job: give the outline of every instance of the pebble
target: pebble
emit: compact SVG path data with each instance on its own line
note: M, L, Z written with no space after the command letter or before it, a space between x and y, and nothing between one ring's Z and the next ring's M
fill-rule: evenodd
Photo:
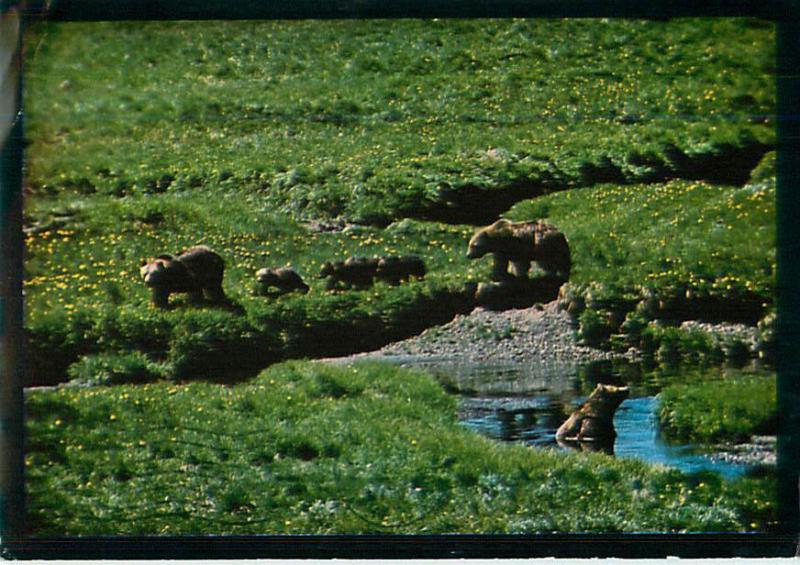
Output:
M495 311L477 308L467 315L459 315L447 324L429 329L414 337L390 344L377 351L353 356L357 358L393 355L457 357L467 362L503 361L526 362L568 361L578 363L611 358L619 355L583 345L578 342L570 316L558 308L557 301L522 309Z
M754 436L749 442L731 445L727 444L715 446L715 453L712 458L732 463L737 463L751 465L759 464L762 465L776 465L776 436Z

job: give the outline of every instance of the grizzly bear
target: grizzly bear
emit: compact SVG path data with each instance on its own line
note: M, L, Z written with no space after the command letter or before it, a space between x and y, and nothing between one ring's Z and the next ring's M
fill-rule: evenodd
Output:
M287 267L280 268L263 268L256 272L256 278L260 292L264 294L270 293L271 289L276 289L274 294L284 294L299 291L306 294L310 288L302 279L294 269Z
M141 266L140 273L145 283L151 290L152 303L161 309L168 306L170 293L188 293L191 302L199 302L203 296L214 303L226 300L222 285L224 270L224 262L222 258L207 247L201 245L192 247L176 256L164 254Z
M591 394L571 415L558 429L555 436L557 441L567 441L613 443L616 433L613 423L614 414L619 405L629 396L629 387L620 387L612 385L598 384Z
M404 256L397 256L379 257L376 275L378 279L392 285L396 285L405 280L413 278L424 278L426 271L424 263L417 255L408 255Z
M468 259L477 259L491 253L494 259L492 275L492 280L501 281L511 278L527 279L532 260L549 276L553 276L564 281L568 279L571 266L570 251L566 237L554 226L539 220L532 222L512 222L503 218L490 225L481 229L473 235L469 242L467 254ZM511 272L508 271L511 262Z
M323 263L320 273L320 278L328 278L326 285L326 290L335 290L343 287L346 289L354 288L361 289L369 287L373 282L377 274L378 266L378 258L349 257L346 261L328 262Z

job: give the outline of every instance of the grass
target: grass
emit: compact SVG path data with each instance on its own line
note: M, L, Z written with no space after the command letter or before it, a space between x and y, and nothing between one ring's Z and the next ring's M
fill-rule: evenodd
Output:
M659 394L660 400L659 417L662 428L667 437L679 440L701 442L746 441L754 434L775 433L777 420L776 405L776 386L774 374L740 378L681 384L667 387Z
M459 203L462 193L475 188L490 195L481 202L490 205L492 190L527 185L532 196L543 191L594 182L610 175L626 182L674 175L704 178L724 176L749 160L735 153L774 144L773 25L764 21L730 18L661 22L629 20L561 20L230 22L47 24L32 27L26 104L31 141L28 181L33 191L46 194L63 190L120 195L152 192L220 189L251 195L272 209L303 217L345 216L358 221L381 224ZM712 159L732 150L733 159L714 164Z
M515 199L616 177L617 183L526 200L510 210L514 218L548 217L569 236L573 252L575 292L616 297L641 294L643 288L662 296L689 288L711 295L772 301L774 274L774 165L760 165L755 182L742 188L689 180L629 185L636 181L674 175L715 179L751 159L748 151L771 144L775 135L767 119L774 103L771 58L773 25L748 18L660 22L621 20L318 22L45 23L31 27L25 101L29 127L27 225L32 227L26 242L26 322L37 382L60 381L71 363L93 366L96 355L115 354L119 365L141 352L169 378L190 378L212 358L253 360L253 366L235 368L250 374L267 363L289 357L353 352L407 336L470 306L464 284L487 279L488 261L470 263L462 255L474 226L423 221L438 206L447 221L503 211L502 191L522 186ZM205 242L226 259L225 290L238 308L233 312L179 308L164 313L151 310L137 268L148 257ZM424 282L337 295L325 293L316 278L321 263L351 255L418 253L426 262L429 274ZM271 300L251 295L256 269L286 264L293 265L313 288L308 296ZM338 232L316 232L307 221L329 218L367 223ZM333 338L336 345L328 352L310 345Z
M668 300L685 291L727 300L754 299L768 311L774 295L774 154L758 158L774 145L773 24L741 18L673 21L596 20L44 23L29 26L26 75L27 163L25 294L30 371L41 384L70 380L85 385L28 391L29 445L26 458L33 534L549 532L553 531L707 531L769 529L774 519L773 485L761 478L725 483L713 475L691 475L590 454L559 454L494 444L457 426L453 402L429 376L371 364L347 369L295 362L276 365L244 383L229 384L284 359L341 354L374 348L435 325L472 306L468 285L489 278L489 260L470 262L463 255L474 227L507 212L515 219L548 218L569 236L574 272L567 293L581 297L597 327L607 323L609 303ZM234 308L190 307L181 297L165 312L151 307L137 270L143 259L202 242L226 259L225 289ZM325 292L317 274L322 262L354 255L407 254L423 256L429 271L424 281L336 293ZM252 293L257 268L292 265L312 287L308 294L268 299ZM641 332L650 319L627 320ZM343 229L325 231L328 220Z
M546 218L562 229L569 239L573 263L571 278L563 293L578 328L578 336L588 344L608 346L624 350L633 345L655 354L667 337L681 346L678 356L688 359L720 359L728 354L717 355L710 337L697 334L679 336L678 328L651 327L654 321L673 323L691 319L746 323L762 327L760 342L766 360L774 359L770 348L774 342L767 321L774 317L776 260L775 225L775 176L736 187L711 184L701 181L674 180L666 183L627 185L607 184L549 195L517 203L507 214L511 219ZM757 178L773 156L768 155L753 176ZM663 361L676 358L664 349Z
M774 291L775 263L775 181L748 184L739 188L694 181L675 180L664 184L606 185L555 194L517 204L508 214L511 218L548 218L568 235L574 264L570 282L578 286L599 283L616 291L649 287L665 290L679 286L703 294L729 295L755 293L769 301Z
M62 378L65 367L82 356L111 352L126 355L132 351L147 354L153 362L167 362L165 373L176 378L203 378L193 372L219 356L215 364L250 373L270 362L289 357L342 354L376 347L417 332L434 323L442 323L471 304L464 285L479 278L489 266L470 263L463 255L462 242L468 238L472 228L403 220L385 228L356 228L339 232L315 232L287 218L273 215L232 198L211 205L206 194L127 197L121 200L99 196L32 203L29 214L39 214L43 221L63 213L72 213L70 226L29 235L25 288L33 372L38 383ZM162 312L149 305L149 292L139 279L138 264L166 250L176 251L193 243L206 243L222 254L227 264L224 286L236 309L190 308L180 296L173 297L174 308ZM352 255L400 255L415 252L424 258L429 272L424 280L393 287L379 283L367 291L326 292L318 273L323 262ZM255 273L261 266L278 266L291 263L311 287L311 293L271 299L254 294Z
M32 529L36 534L343 533L527 533L557 531L615 532L652 531L725 531L763 529L775 518L769 481L748 478L728 484L712 474L686 475L656 466L589 453L560 453L495 443L457 425L454 398L446 394L430 375L379 364L340 366L290 361L270 368L250 382L230 387L200 382L178 387L170 383L28 391L26 402L30 443L26 456Z
M383 228L358 226L339 232L320 232L232 197L210 204L206 194L132 196L122 199L99 195L34 201L28 211L42 222L69 212L70 225L29 235L26 283L27 323L42 380L56 378L67 367L41 365L54 359L69 364L90 353L142 351L158 362L172 362L172 375L188 379L216 353L227 359L252 359L256 365L294 356L346 353L378 346L448 319L471 304L465 285L486 279L490 261L470 262L463 254L473 227L405 219ZM614 299L681 296L688 291L734 303L746 298L765 313L773 302L775 265L774 180L734 188L692 181L626 186L607 185L555 194L520 203L508 213L513 218L547 217L566 232L572 246L574 266L568 293L582 294L595 309ZM194 243L207 243L226 259L225 290L240 311L188 308L176 297L177 308L159 312L148 305L148 293L136 273L140 262L165 250L175 251ZM429 270L425 280L393 287L381 283L370 290L328 293L317 276L321 262L354 254L400 254L415 253L423 257ZM310 294L269 300L253 294L254 274L259 267L292 264L312 287ZM331 344L331 351L309 346L319 341ZM209 340L220 345L217 350L207 347ZM182 360L204 354L202 360Z

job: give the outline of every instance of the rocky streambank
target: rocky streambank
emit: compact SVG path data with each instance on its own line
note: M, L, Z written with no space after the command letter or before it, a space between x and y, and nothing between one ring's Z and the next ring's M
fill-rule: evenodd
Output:
M601 350L578 342L572 317L559 306L557 300L543 305L537 304L528 308L495 311L478 307L468 314L458 315L449 323L427 329L417 336L389 344L378 350L327 360L333 362L347 362L357 360L380 360L420 367L429 362L432 366L456 363L494 366L503 369L510 366L534 365L550 387L554 384L553 377L567 373L573 368L596 361L622 358L637 361L641 353L633 348L624 354ZM759 436L746 443L713 446L710 457L732 463L775 465L775 437ZM742 324L721 323L710 324L691 321L682 323L683 330L699 330L709 333L716 342L735 338L744 343L748 349L754 347L758 329ZM498 398L497 394L525 393L530 383L521 384L519 391L513 382L500 377L496 383L484 383L481 398ZM461 393L471 393L472 379L450 379L440 374L440 380ZM495 384L501 388L493 390Z
M533 363L567 365L581 364L620 356L615 354L578 343L570 316L554 301L544 305L535 305L529 308L500 311L489 310L478 307L468 314L458 315L449 323L431 328L412 338L390 344L377 351L355 355L350 358L365 358L406 357L457 358L463 362L476 363Z
M748 442L735 444L732 445L728 444L716 445L712 447L714 454L710 456L713 459L739 464L772 466L776 465L776 444L777 440L776 436L753 436Z

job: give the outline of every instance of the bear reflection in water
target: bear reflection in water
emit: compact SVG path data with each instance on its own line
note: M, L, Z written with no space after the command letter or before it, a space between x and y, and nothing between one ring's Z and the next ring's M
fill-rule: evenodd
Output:
M564 414L561 403L553 402L542 408L534 407L512 409L500 408L493 411L497 422L497 437L504 441L526 440L535 443L552 443L552 432L564 418Z

